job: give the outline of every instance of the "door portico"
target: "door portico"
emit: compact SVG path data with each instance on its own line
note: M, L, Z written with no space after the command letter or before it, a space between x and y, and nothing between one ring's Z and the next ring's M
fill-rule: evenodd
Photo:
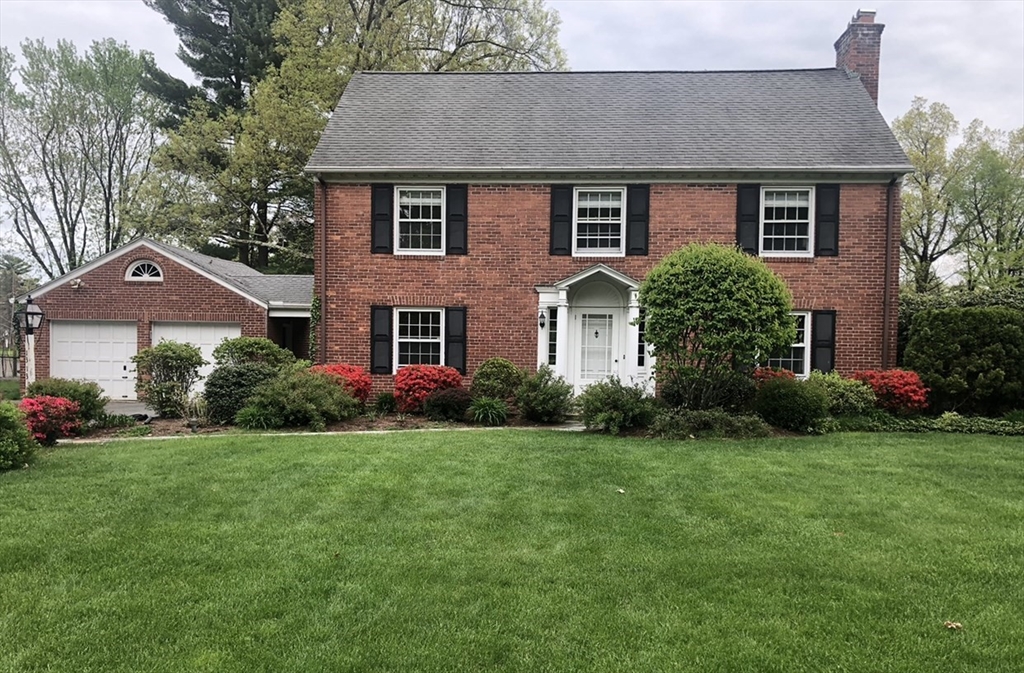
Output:
M550 286L537 287L538 297L538 365L547 365L573 385L577 394L591 384L615 375L627 385L641 383L653 392L652 361L635 323L639 315L638 282L601 263Z

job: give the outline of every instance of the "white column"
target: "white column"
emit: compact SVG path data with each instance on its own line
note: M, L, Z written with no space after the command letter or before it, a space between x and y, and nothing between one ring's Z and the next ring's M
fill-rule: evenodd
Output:
M638 291L630 288L627 311L627 335L624 358L625 362L621 369L623 382L631 385L639 382L639 371L637 365L637 356L639 340L639 328L635 323L639 317Z
M569 381L571 380L568 371L569 349L569 332L573 327L572 319L569 313L568 296L568 290L563 288L558 290L558 327L556 335L556 360L555 373Z
M25 373L26 387L34 382L36 377L35 364L34 343L35 339L34 334L28 333L26 337L25 368Z

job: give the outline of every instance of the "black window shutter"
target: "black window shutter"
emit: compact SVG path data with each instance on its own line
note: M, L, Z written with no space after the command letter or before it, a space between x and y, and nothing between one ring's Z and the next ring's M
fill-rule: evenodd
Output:
M466 255L468 251L467 244L468 218L468 185L446 185L446 254L453 255Z
M746 253L755 256L759 254L760 246L759 240L761 200L761 185L740 184L737 188L737 245Z
M387 184L374 184L372 188L372 254L392 254L392 233L394 225L393 212L394 190L393 185Z
M836 311L831 310L827 311L812 311L812 321L811 344L812 348L811 361L811 368L826 373L833 371L835 362L835 343Z
M572 255L573 187L564 185L551 185L551 218L550 255L568 256Z
M445 365L456 369L465 376L466 370L466 307L450 307L445 309Z
M820 184L816 186L815 223L815 256L837 256L839 252L839 212L840 184Z
M649 223L649 185L631 185L627 187L626 205L627 209L626 230L626 255L648 255Z
M392 374L392 307L380 306L371 306L371 373L378 374Z

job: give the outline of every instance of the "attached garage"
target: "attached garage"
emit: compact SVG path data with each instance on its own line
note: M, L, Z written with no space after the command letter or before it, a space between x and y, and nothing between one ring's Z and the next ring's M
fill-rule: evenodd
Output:
M32 344L33 357L24 362L22 389L35 380L56 377L96 381L112 400L136 400L136 374L132 357L142 350L167 339L197 345L209 363L199 371L204 380L212 371L213 350L227 337L268 337L302 357L306 357L313 281L309 275L266 275L243 264L140 238L15 299L19 303L31 300L45 316L42 328L37 329ZM203 379L192 392L202 392Z
M241 325L237 323L191 322L153 322L152 327L152 344L156 345L165 340L191 344L199 347L204 359L209 363L200 369L201 380L196 384L195 392L201 392L203 388L203 380L213 371L213 350L226 338L235 338L241 336Z
M95 381L103 388L105 394L112 399L136 400L134 364L131 359L137 352L137 323L120 321L50 321L51 352L50 359L50 375L54 377Z

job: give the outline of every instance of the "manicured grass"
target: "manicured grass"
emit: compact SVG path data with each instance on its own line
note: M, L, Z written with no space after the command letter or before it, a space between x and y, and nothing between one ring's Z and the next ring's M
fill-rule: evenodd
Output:
M1019 671L1024 653L1024 444L1019 438L935 435L848 435L739 442L658 442L550 432L504 430L273 438L241 436L56 448L44 454L32 469L0 475L0 670L5 671L746 671L985 671ZM944 629L945 620L963 623L962 631Z
M0 379L0 400L20 400L20 394L19 384L18 380L4 379Z

